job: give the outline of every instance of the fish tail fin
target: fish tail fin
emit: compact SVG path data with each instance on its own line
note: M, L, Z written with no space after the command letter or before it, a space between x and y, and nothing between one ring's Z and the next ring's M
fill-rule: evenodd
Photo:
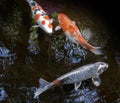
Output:
M44 92L52 87L52 84L41 78L39 80L40 87L36 90L34 94L34 98L38 97L38 96Z
M92 47L94 48L90 50L91 52L97 55L102 55L103 54L101 50L100 51L101 47Z

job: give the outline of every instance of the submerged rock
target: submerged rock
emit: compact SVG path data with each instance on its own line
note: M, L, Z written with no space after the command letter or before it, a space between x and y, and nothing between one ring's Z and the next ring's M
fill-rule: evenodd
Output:
M86 54L87 54L85 50L82 48L80 47L82 46L78 46L70 41L66 41L65 36L64 34L60 34L56 36L54 36L54 37L51 44L49 49L49 53L51 58L55 59L55 60L57 63L62 62L64 62L66 64L74 64L79 63L86 58Z
M14 62L16 58L16 53L10 53L9 49L8 49L4 47L0 47L0 64L1 64L3 69L6 69L7 66L10 65L14 64Z
M7 96L8 98L8 96L3 87L0 87L0 102L2 102Z
M40 53L39 43L38 38L38 36L37 29L33 29L33 27L30 33L29 42L28 40L29 44L29 45L27 49L29 50L29 52L36 55Z
M97 102L100 98L96 89L84 88L82 89L77 91L71 92L70 97L70 98L64 100L64 103L93 103Z

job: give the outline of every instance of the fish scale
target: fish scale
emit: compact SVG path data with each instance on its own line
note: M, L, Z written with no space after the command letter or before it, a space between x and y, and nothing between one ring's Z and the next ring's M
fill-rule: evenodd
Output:
M66 78L62 84L70 84L81 81L86 80L86 79L91 77L92 75L97 73L97 69L90 64L89 66L88 64L89 68L87 67L79 68L75 71L72 71L72 72L64 75L58 78L58 80L63 80L61 79ZM91 66L91 67L90 68L90 66ZM83 74L85 75L82 75ZM69 75L70 75L70 76L69 77Z

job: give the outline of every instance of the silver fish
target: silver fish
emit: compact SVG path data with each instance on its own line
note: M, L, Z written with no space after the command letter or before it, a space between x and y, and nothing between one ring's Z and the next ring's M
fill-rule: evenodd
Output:
M38 88L34 94L34 98L38 97L41 94L47 90L53 87L66 84L74 84L75 90L77 90L80 86L82 81L86 80L90 78L91 78L93 83L95 86L99 86L101 84L101 80L99 76L101 74L108 68L108 64L104 62L95 62L97 63L88 64L78 68L63 75L59 77L50 83L41 78L40 77L39 84L40 82L40 87Z

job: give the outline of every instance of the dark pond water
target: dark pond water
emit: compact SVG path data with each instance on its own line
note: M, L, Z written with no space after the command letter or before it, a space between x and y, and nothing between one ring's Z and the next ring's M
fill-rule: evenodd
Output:
M96 10L89 8L89 4L83 5L79 2L69 3L68 4L69 0L63 1L50 1L36 0L54 20L53 26L55 27L58 23L57 18L57 14L62 12L70 17L70 19L76 21L76 24L79 28L84 38L90 43L95 46L102 46L102 52L105 54L101 56L96 56L89 51L85 49L80 46L77 46L69 41L66 41L64 33L61 31L54 32L52 36L50 36L43 31L39 28L30 30L30 27L36 23L32 19L30 9L28 4L23 0L19 1L15 0L1 0L0 3L0 48L4 49L4 53L8 56L3 57L1 52L0 59L0 102L3 103L120 103L120 79L119 81L120 75L120 56L118 44L118 39L108 25L106 19L103 19ZM102 82L99 87L94 86L90 79L82 82L82 86L76 91L73 90L73 85L67 85L56 87L47 91L42 94L36 99L33 98L35 90L39 87L39 78L43 78L50 82L58 77L63 74L85 64L97 62L98 61L102 61L108 63L109 67L107 71L100 75Z

